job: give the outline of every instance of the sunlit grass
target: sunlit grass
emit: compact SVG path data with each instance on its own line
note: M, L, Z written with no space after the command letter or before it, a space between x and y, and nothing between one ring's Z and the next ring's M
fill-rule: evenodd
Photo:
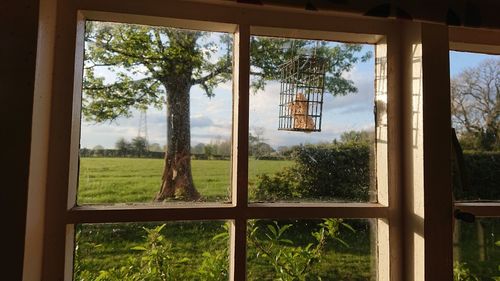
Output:
M164 160L160 159L130 158L81 158L78 194L78 204L87 204L123 203L138 202L152 202L160 187ZM192 160L192 169L194 184L202 197L202 201L220 201L224 202L229 200L229 195L231 172L231 161L225 160ZM256 160L251 159L249 163L249 185L256 183L258 174L273 173L294 163L291 161Z

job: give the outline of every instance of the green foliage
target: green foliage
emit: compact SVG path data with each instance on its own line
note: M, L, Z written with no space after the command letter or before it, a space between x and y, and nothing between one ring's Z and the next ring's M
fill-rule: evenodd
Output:
M342 200L363 201L368 200L370 181L370 146L366 144L353 144L348 144L305 146L298 150L295 158L297 162L297 171L301 177L300 186L304 197L326 197L342 199Z
M172 243L162 234L165 224L151 228L143 227L142 229L147 233L144 237L144 242L129 249L137 254L129 256L123 266L97 271L83 268L80 259L82 248L77 247L75 255L75 279L79 281L89 280L110 281L155 281L178 280L188 280L193 277L196 280L210 281L223 280L228 278L228 259L227 248L203 252L203 261L198 269L193 269L194 272L189 272L185 270L191 260L186 257L180 258L175 255L176 250ZM229 236L227 225L224 225L224 232L214 236L213 240L221 240L227 242ZM80 242L80 233L76 233L77 245L87 247L91 245Z
M269 158L274 151L274 149L268 144L264 142L258 142L254 144L250 144L249 153L250 151L250 156L252 156L256 159L264 159Z
M261 175L256 188L253 192L255 197L259 200L283 200L297 198L312 199L322 199L333 198L337 200L358 201L365 201L369 200L370 176L370 145L366 143L339 143L301 146L296 148L292 154L292 159L296 161L293 166L282 170L272 175Z
M500 240L499 240L495 242L495 245L498 247L500 247ZM498 266L498 270L500 273L500 262Z
M278 66L290 59L299 54L309 54L315 52L317 56L325 58L328 62L325 79L325 89L333 95L346 95L350 93L356 93L357 91L353 81L343 77L343 73L351 71L356 63L368 60L373 55L369 52L359 55L362 50L362 46L355 44L337 44L333 45L326 41L299 40L280 38L258 37L255 36L251 38L251 64L254 68L252 72L252 78L251 85L255 91L264 89L267 81L275 80L279 80L279 75Z
M126 155L132 150L131 145L126 139L122 137L123 138L118 139L118 140L115 145L116 150L117 149L120 156L124 156Z
M203 32L186 31L172 28L138 25L95 22L88 21L86 27L85 39L86 43L85 55L83 109L84 116L89 120L100 122L115 119L120 116L130 116L131 108L142 109L152 106L161 107L165 101L164 96L166 92L177 88L179 81L184 80L189 86L199 84L209 97L213 94L213 90L216 85L230 79L231 67L230 47L231 38L225 35L221 36L219 45L207 39L211 33ZM115 73L115 81L107 81L102 77L96 76L95 71L98 67L107 68ZM228 53L214 62L210 58L226 47Z
M207 281L211 281L228 280L228 274L229 262L228 249L217 249L212 251L203 253L203 260L200 266L197 271L197 274L200 280ZM216 235L211 239L214 241L221 241L228 246L229 240L229 227L227 223L223 225L224 231Z
M354 232L354 229L340 219L325 219L319 225L319 229L310 233L316 242L303 246L297 245L297 243L285 237L285 233L294 226L291 224L280 225L275 220L272 224L268 224L261 230L254 221L249 223L249 245L257 249L256 258L265 260L270 264L274 270L274 275L273 280L286 281L304 281L311 276L312 269L314 265L320 262L326 243L330 240L335 240L348 247L346 242L339 238L340 228L342 226Z
M131 143L131 147L133 151L136 155L138 157L140 157L146 154L148 149L148 144L146 139L138 136L138 137L133 138Z
M77 226L74 279L78 281L95 280L107 281L172 280L218 281L228 279L229 258L228 254L229 224L198 223L192 224L170 223L166 226L151 224L104 225ZM325 280L334 277L340 280L366 280L370 272L362 266L368 263L365 249L361 255L343 255L339 252L348 248L346 240L360 242L360 237L366 243L365 233L354 221L352 225L359 231L361 236L353 237L353 228L341 219L326 219L321 221L298 221L291 223L270 223L266 221L258 221L249 226L249 254L270 267L266 267L265 272L259 272L265 280ZM137 241L130 244L120 244L122 240ZM205 240L202 248L194 240ZM252 243L257 243L268 252L264 252ZM111 254L117 260L109 260ZM270 258L277 261L272 265ZM121 251L127 255L118 255ZM333 263L336 269L332 271ZM248 270L253 271L252 265Z
M164 97L166 93L177 94L180 84L185 83L188 89L193 85L199 85L209 97L214 95L214 87L232 78L232 37L226 34L219 35L216 41L208 38L214 33L176 29L165 27L95 22L89 21L86 26L85 41L86 42L84 76L83 113L86 119L98 122L113 120L120 116L130 116L131 108L142 109L151 106L160 107L165 101ZM300 53L310 53L314 48L317 55L324 57L329 61L326 78L326 89L334 95L344 95L358 91L353 82L343 77L343 73L351 71L356 63L366 60L372 56L370 52L360 55L363 46L354 44L333 44L323 41L281 39L262 37L252 37L251 48L251 64L254 70L252 84L255 90L263 89L267 81L278 80L279 71L276 71L282 63ZM96 75L96 68L107 68L115 73L116 79L112 82Z
M340 141L343 143L364 144L369 145L373 143L375 139L373 131L356 131L352 130L350 131L344 132L340 137Z
M471 272L466 263L455 262L454 265L453 269L454 275L454 281L479 281L479 279L473 274Z
M141 245L136 246L131 249L137 251L141 251L139 265L140 270L136 274L140 275L143 280L171 280L175 277L182 276L182 271L180 266L190 260L186 258L177 259L175 256L171 255L172 249L172 242L168 241L160 232L166 226L164 224L151 229L143 228L146 231L145 242Z
M476 223L470 223L458 222L458 233L456 233L459 238L457 247L455 249L455 255L458 259L457 262L462 263L458 267L462 271L468 271L473 276L482 281L489 281L498 280L500 277L499 263L500 259L500 247L495 246L499 234L500 224L500 220L496 218L478 218Z
M488 131L483 129L477 129L477 132L465 132L460 135L459 140L461 145L464 150L491 151L500 151L500 141L497 143L495 143L496 136L496 132L492 131Z
M370 191L370 183L372 146L370 140L359 138L357 134L348 133L341 143L310 145L295 147L290 154L295 163L290 167L286 167L272 174L262 174L258 176L258 181L255 189L251 190L253 196L258 200L273 201L295 199L312 199L333 198L337 200L360 201L365 201L369 199ZM500 190L497 185L500 181L500 152L463 151L464 157L467 186L454 186L455 198L463 200L494 200L500 198Z
M251 192L251 197L257 200L272 201L276 201L300 198L302 194L301 193L299 188L298 179L299 181L298 174L295 173L295 166L291 167L285 167L284 169L273 174L272 175L264 174L257 175L258 180L257 184L255 188L250 190Z
M463 151L467 184L468 188L458 186L454 188L455 198L463 200L466 199L470 200L487 199L495 200L496 199L500 199L500 188L498 188L498 183L500 183L500 152Z

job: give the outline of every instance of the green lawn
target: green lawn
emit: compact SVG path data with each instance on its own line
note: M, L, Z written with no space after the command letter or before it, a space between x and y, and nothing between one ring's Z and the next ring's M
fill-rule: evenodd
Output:
M94 204L144 202L151 202L159 188L163 163L162 159L112 158L80 158L80 175L78 197L78 204ZM159 224L129 223L126 224L91 224L77 226L78 230L77 243L79 250L76 263L79 268L98 275L100 270L106 270L128 266L129 258L139 253L131 249L143 242L145 233L143 227L153 227ZM328 244L321 261L313 269L313 276L320 276L325 280L370 280L371 272L370 244L368 232L360 231L356 233L345 232L343 238L351 247L346 247L338 243ZM168 241L172 242L172 255L178 260L188 258L187 262L181 266L185 275L181 280L197 280L193 274L203 261L203 251L213 251L227 246L211 239L223 230L221 226L224 222L169 222L162 232ZM204 201L228 201L231 162L222 160L193 160L192 165L194 182ZM257 181L257 175L265 173L274 173L285 167L292 165L292 161L251 160L249 164L249 181L250 189ZM273 280L273 269L267 263L256 257L256 250L248 247L248 280ZM298 230L291 230L289 239L304 247L313 240L309 233L316 227L317 223L293 225Z
M78 204L124 203L137 202L151 202L160 188L163 163L163 159L127 158L81 158L78 197ZM230 176L231 162L224 160L192 160L192 170L195 186L202 196L202 200L211 202L218 201L228 202L229 198ZM250 188L256 181L256 175L264 173L273 173L292 164L292 161L252 160L249 163L249 180Z
M114 203L151 202L159 189L163 163L162 159L126 158L81 158L78 200L78 204L99 204ZM133 224L118 224L82 225L77 226L80 234L77 242L80 246L80 253L78 257L78 264L87 270L96 274L101 270L126 266L128 258L138 253L130 249L141 243L145 234L142 226L151 227L156 224ZM320 276L325 280L371 280L372 261L369 238L369 231L364 231L358 226L356 233L344 232L342 238L349 244L349 248L336 243L327 246L321 261L313 269L314 276ZM185 280L196 280L189 271L198 268L202 261L204 252L227 246L213 242L212 237L221 232L223 222L199 222L181 223L169 222L163 233L173 246L172 253L176 259L189 258L185 265L187 270ZM486 250L484 256L484 261L480 261L478 246L477 230L474 224L463 224L461 231L459 260L481 281L500 280L500 247L493 245L500 238L500 220L482 220L484 226ZM195 186L202 196L202 201L213 202L227 202L229 197L230 175L231 162L222 160L193 160L192 164ZM293 164L293 161L249 160L249 189L257 182L257 175L266 173L271 174ZM249 246L248 253L248 280L272 280L273 273L272 268L261 259L256 258L256 251ZM315 226L299 228L290 238L305 247L309 242L306 238Z

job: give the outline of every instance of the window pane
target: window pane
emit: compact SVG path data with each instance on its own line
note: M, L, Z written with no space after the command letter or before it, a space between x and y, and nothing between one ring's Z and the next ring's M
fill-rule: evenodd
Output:
M455 280L500 280L500 219L485 218L476 220L474 223L467 223L459 221L455 221L454 238L454 268Z
M83 224L76 227L76 243L74 266L74 280L218 280L228 280L228 228L224 222L213 221L211 222L186 222L150 223L100 224Z
M80 164L78 204L168 201L229 201L232 121L232 34L195 31L163 27L90 21L86 23L84 72L83 77Z
M500 200L500 113L500 95L499 91L500 79L500 56L457 52L450 52L452 124L463 153L463 157L456 153L452 156L453 164L454 195L456 200ZM454 151L460 151L459 147L455 144Z
M279 221L259 220L250 222L248 232L248 261L247 272L248 280L376 280L376 251L371 247L375 247L375 220L354 220L326 219L324 220L283 220Z
M301 40L253 36L251 40L251 74L249 153L249 192L251 201L329 201L352 202L376 202L375 178L373 165L375 142L374 90L375 70L374 47L370 45L345 44L325 41Z

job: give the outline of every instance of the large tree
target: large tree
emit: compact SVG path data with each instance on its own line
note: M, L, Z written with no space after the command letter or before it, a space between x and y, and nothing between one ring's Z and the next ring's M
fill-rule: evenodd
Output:
M208 97L213 97L216 86L231 79L232 69L232 38L228 35L215 35L207 32L189 31L171 28L123 24L89 22L86 26L85 40L84 89L82 110L86 119L97 122L111 121L121 116L130 116L133 109L144 109L150 106L160 107L166 104L167 118L167 147L161 187L156 197L156 201L174 197L195 200L200 197L193 183L191 171L190 148L190 89L197 84ZM368 58L370 54L361 54L362 49L360 45L346 44L333 45L322 42L318 44L311 41L278 39L252 37L251 52L251 61L252 85L255 90L263 89L267 81L277 80L279 65L297 54L311 52L312 48L316 54L325 57L330 62L327 70L326 89L335 95L343 95L358 91L352 81L344 78L343 74L351 70L358 61ZM114 73L113 79L105 79L99 73L98 68L107 68Z
M466 149L489 150L500 150L500 59L489 59L480 63L478 66L465 69L451 80L451 94L452 102L451 104L453 125L455 126L462 144Z

